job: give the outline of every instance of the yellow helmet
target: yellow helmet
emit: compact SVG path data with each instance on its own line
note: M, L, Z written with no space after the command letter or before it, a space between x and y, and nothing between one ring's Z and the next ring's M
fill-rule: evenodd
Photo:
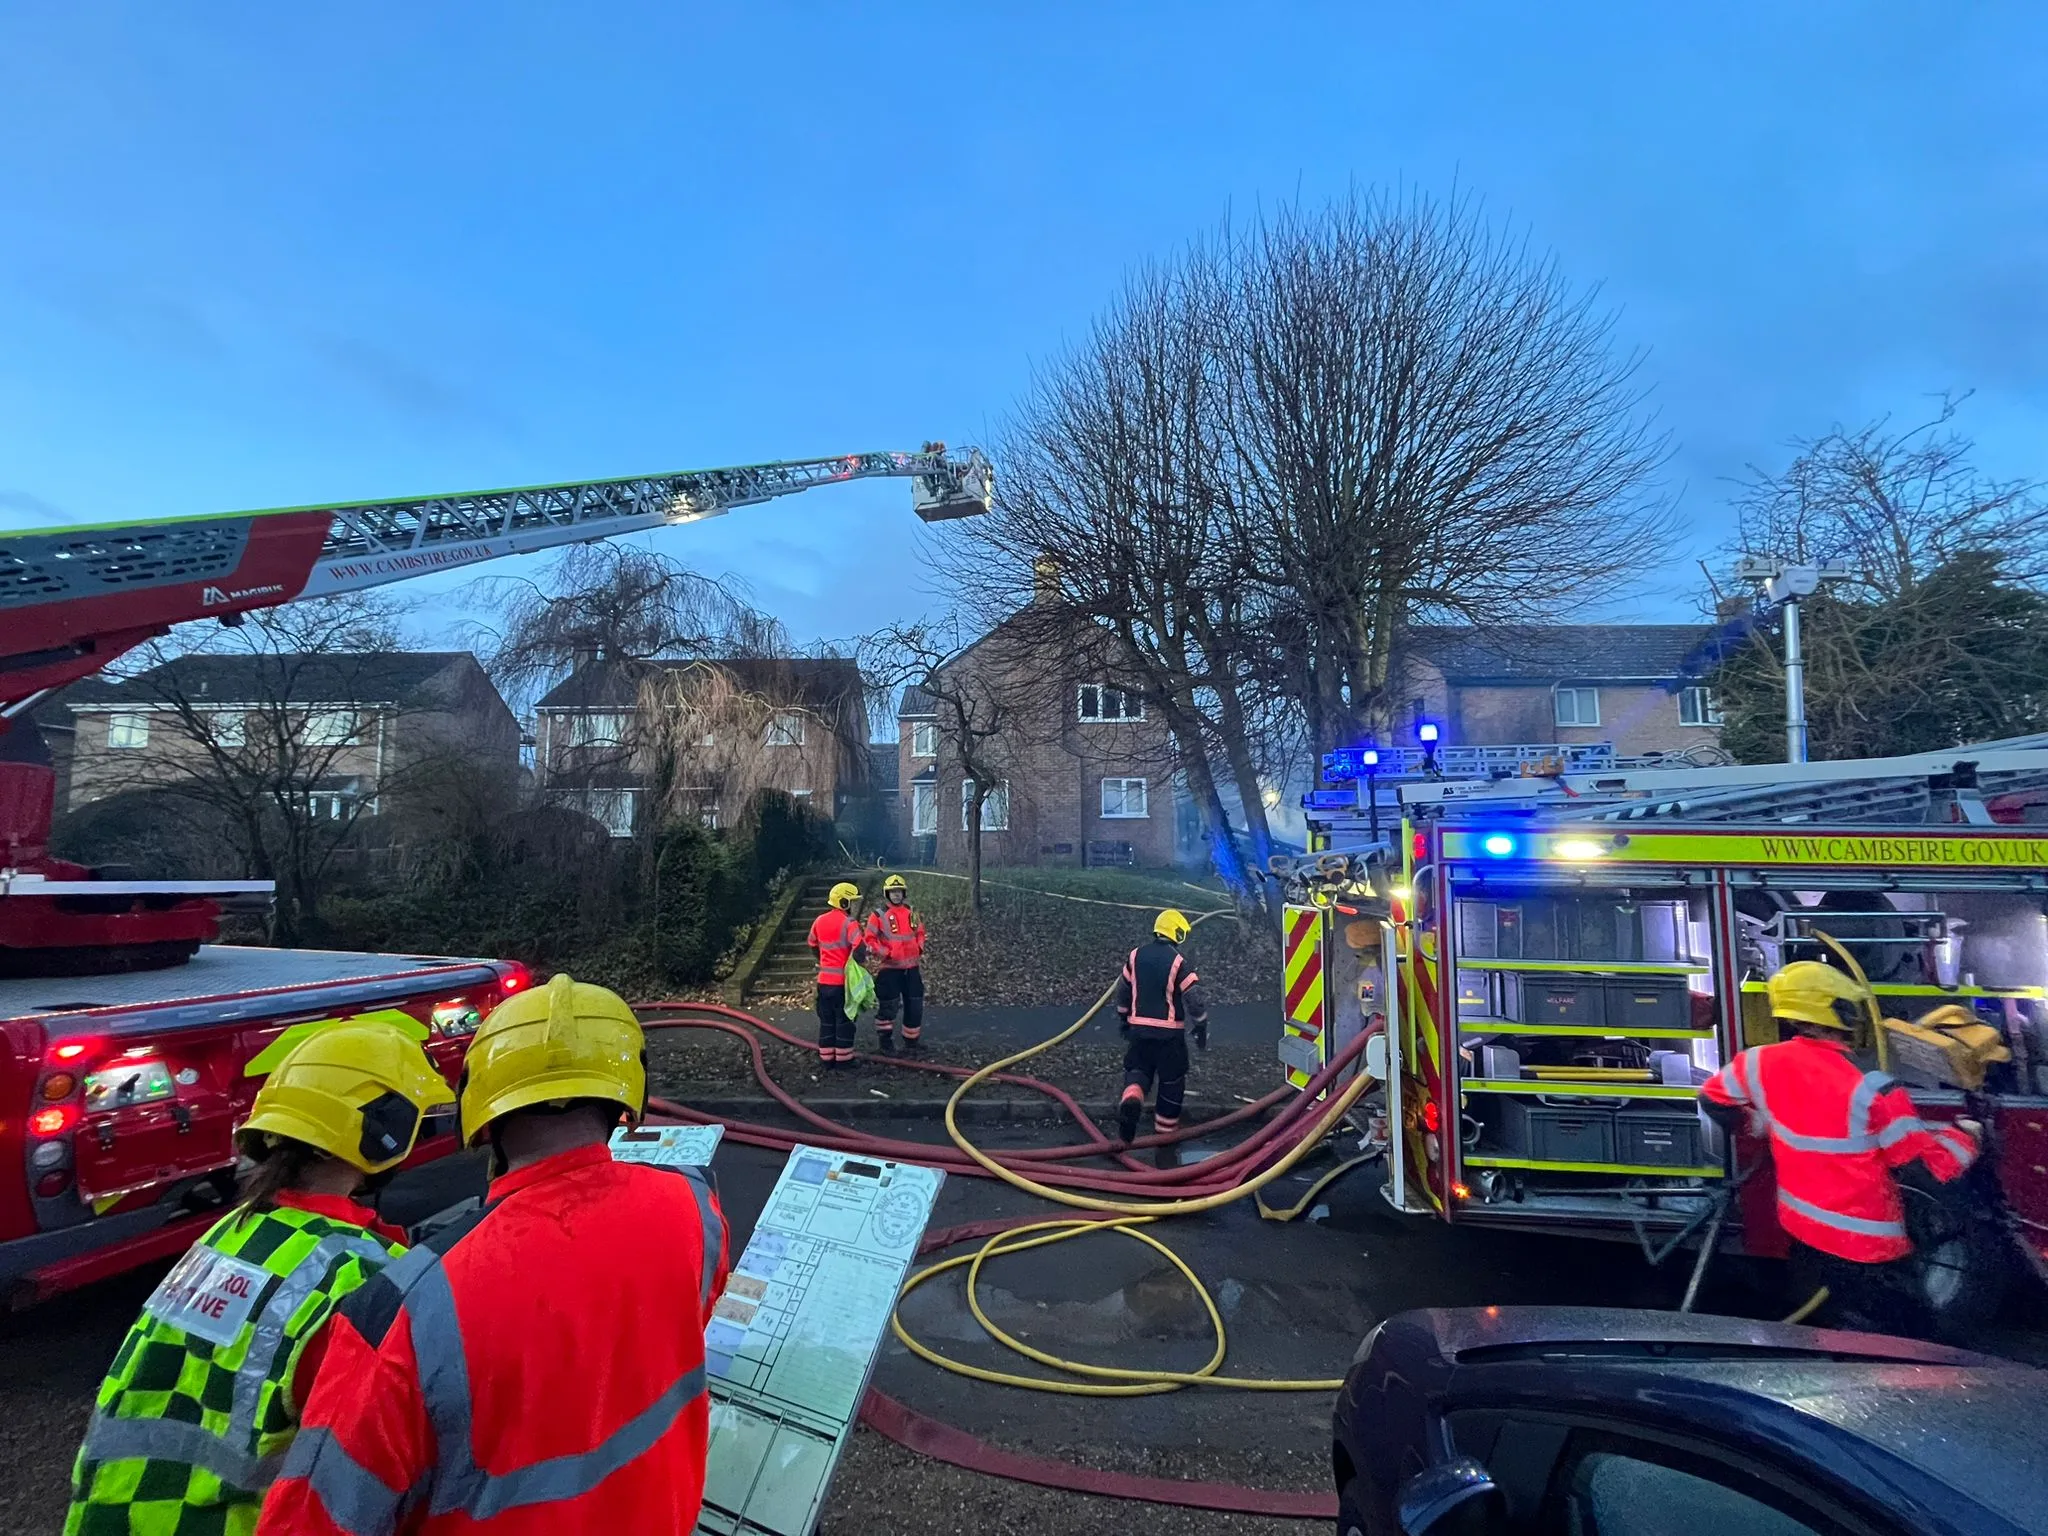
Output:
M394 1166L409 1156L426 1111L455 1102L455 1095L417 1041L389 1023L359 1017L320 1028L289 1049L258 1089L250 1116L239 1132L285 1136L313 1147L372 1175Z
M1177 909L1166 909L1156 918L1153 931L1155 935L1177 944L1183 941L1189 933L1191 925L1187 917Z
M902 892L907 895L908 887L906 878L899 874L891 874L883 881L883 890L885 894L896 892Z
M480 1025L470 1044L461 1081L460 1120L464 1144L476 1145L490 1123L514 1111L547 1103L589 1098L619 1104L636 1123L644 1112L646 1097L645 1044L642 1027L626 1003L612 991L558 974L541 987L519 992L499 1004Z
M1775 1016L1854 1034L1859 1031L1871 999L1868 990L1848 975L1818 960L1799 960L1786 965L1768 979L1767 992L1771 1012ZM1853 1005L1857 1012L1856 1020L1845 1018L1836 1005Z
M828 896L828 904L832 907L844 910L849 909L851 905L861 894L858 886L850 882L842 881L832 887Z

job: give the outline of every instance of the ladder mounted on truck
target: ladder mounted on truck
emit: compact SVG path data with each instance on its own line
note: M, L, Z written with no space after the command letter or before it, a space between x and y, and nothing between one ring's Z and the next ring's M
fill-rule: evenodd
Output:
M914 511L928 523L986 512L993 494L993 468L977 448L954 453L935 441L914 452L877 452L563 484L0 534L0 725L41 694L94 672L177 623L204 618L234 619L243 612L368 588L508 556L695 521L817 487L873 478L910 479Z

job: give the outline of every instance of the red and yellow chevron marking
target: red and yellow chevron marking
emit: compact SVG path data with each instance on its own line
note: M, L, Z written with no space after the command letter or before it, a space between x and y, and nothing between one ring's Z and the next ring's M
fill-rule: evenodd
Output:
M1324 918L1322 909L1289 907L1284 911L1283 984L1285 1027L1289 1033L1314 1044L1318 1061L1327 1061L1327 1047L1324 1034L1326 993L1321 942ZM1305 1087L1313 1075L1290 1068L1286 1078L1293 1087Z

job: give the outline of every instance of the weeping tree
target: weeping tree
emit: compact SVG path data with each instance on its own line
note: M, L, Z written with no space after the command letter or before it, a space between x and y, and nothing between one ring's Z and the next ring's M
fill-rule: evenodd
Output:
M1652 483L1664 445L1647 420L1635 355L1616 346L1611 316L1539 253L1488 225L1470 202L1359 195L1219 233L1130 278L1083 338L1041 368L1001 437L1002 474L994 514L949 526L939 557L948 582L989 614L1028 606L1094 621L1114 634L1169 722L1219 870L1249 905L1263 900L1257 875L1271 841L1262 805L1280 759L1353 741L1390 725L1402 633L1419 622L1498 625L1558 618L1582 606L1592 592L1653 560L1671 525ZM1049 569L1058 603L1042 602Z

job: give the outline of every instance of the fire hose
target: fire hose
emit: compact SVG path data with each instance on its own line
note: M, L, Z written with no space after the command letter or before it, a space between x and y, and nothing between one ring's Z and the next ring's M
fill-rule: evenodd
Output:
M708 1028L746 1041L757 1081L780 1107L821 1134L807 1135L760 1123L723 1121L727 1138L783 1151L802 1141L828 1149L921 1162L950 1173L994 1179L1090 1215L1044 1221L1022 1216L928 1233L923 1254L983 1238L976 1252L945 1260L912 1274L901 1295L964 1265L968 1306L988 1335L1029 1360L1076 1380L1056 1380L988 1369L947 1358L910 1335L898 1314L892 1325L906 1348L943 1369L995 1384L1074 1395L1118 1397L1161 1393L1202 1385L1262 1391L1335 1391L1341 1379L1287 1380L1220 1375L1228 1346L1221 1311L1191 1267L1145 1227L1165 1217L1203 1212L1258 1193L1313 1152L1372 1084L1363 1075L1339 1089L1338 1080L1365 1046L1362 1038L1337 1055L1300 1091L1283 1088L1217 1118L1123 1144L1104 1135L1068 1093L1053 1084L1006 1070L1063 1043L1097 1017L1112 993L1107 991L1071 1025L1043 1041L975 1070L881 1056L866 1059L897 1068L959 1078L944 1112L951 1147L872 1135L820 1115L774 1081L761 1046L764 1035L808 1051L806 1042L750 1014L716 1004L678 1001L647 1004L638 1010L648 1028ZM1099 1232L1116 1232L1154 1248L1185 1278L1208 1317L1216 1342L1209 1359L1193 1372L1131 1370L1070 1360L1034 1348L1008 1334L987 1315L978 1295L979 1278L989 1259ZM1079 1491L1195 1507L1299 1518L1329 1518L1336 1507L1331 1497L1106 1473L1003 1451L873 1393L863 1414L876 1429L910 1448L973 1470ZM969 1140L957 1121L958 1106L968 1093L991 1081L1040 1092L1073 1119L1084 1139L1063 1146L988 1153ZM1231 1148L1183 1168L1147 1169L1129 1155L1131 1148L1163 1146L1212 1135L1277 1109L1279 1113ZM708 1124L715 1118L671 1101L652 1099L651 1117ZM1291 1217L1353 1160L1321 1178L1303 1201L1285 1211L1261 1210L1274 1220ZM1064 1166L1089 1159L1114 1159L1115 1171Z

